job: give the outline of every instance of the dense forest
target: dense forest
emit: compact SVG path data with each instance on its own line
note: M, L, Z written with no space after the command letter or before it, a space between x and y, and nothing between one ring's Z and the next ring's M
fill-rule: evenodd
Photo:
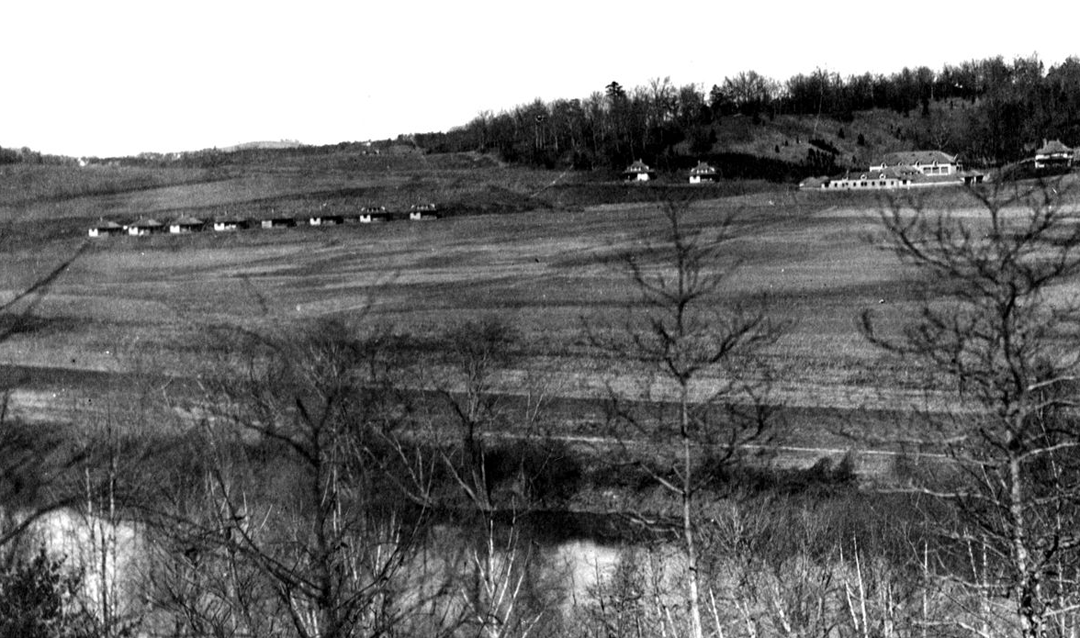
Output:
M811 116L851 123L856 112L880 109L895 111L912 122L900 139L910 147L933 148L960 155L972 166L999 166L1028 157L1042 139L1060 139L1070 145L1080 140L1080 59L1072 57L1048 69L1036 56L1006 61L1000 57L945 66L938 73L926 67L907 68L891 75L864 74L845 78L822 69L779 82L749 70L727 78L707 91L700 85L675 86L668 78L651 80L648 85L628 89L614 81L584 99L559 99L549 103L538 100L500 113L482 112L470 122L451 131L414 136L418 144L432 152L465 151L497 152L507 162L580 168L608 167L620 169L639 157L662 169L683 167L694 158L708 157L723 140L723 122L732 118L750 118L756 126L783 116ZM831 168L830 162L813 153L805 161L818 170ZM821 150L833 155L826 140Z

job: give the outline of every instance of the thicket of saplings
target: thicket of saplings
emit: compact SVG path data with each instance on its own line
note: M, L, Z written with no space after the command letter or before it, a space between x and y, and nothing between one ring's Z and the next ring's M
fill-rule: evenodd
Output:
M687 625L674 508L651 478L665 473L662 458L613 448L591 452L543 435L541 409L512 413L489 381L512 358L514 332L502 323L458 325L441 344L382 333L364 336L340 324L321 325L303 335L235 335L215 342L216 360L202 377L201 416L167 426L173 405L142 405L115 413L77 435L44 436L38 425L4 423L5 502L24 512L68 506L88 516L90 565L126 564L118 581L39 553L31 537L11 535L0 588L0 619L1 635L350 636L364 635L607 636L679 635ZM948 574L985 568L970 544L947 542L923 532L922 520L948 521L952 512L909 495L870 494L857 489L849 463L821 463L807 470L774 470L763 459L724 463L706 454L700 461L701 493L695 502L709 633L716 635L911 635L963 613L968 603L933 584ZM607 577L574 593L572 565L556 548L588 541L621 552L617 567L589 566ZM533 434L510 440L496 436L507 420L535 418ZM134 545L114 530L127 525L139 530ZM590 502L591 513L569 513L568 506ZM9 507L8 529L18 523Z

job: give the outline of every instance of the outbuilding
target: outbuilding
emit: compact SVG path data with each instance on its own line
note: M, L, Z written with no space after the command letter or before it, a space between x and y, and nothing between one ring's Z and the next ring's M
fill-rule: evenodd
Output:
M196 218L189 216L183 216L169 223L169 232L172 234L184 234L196 232L201 232L205 227L205 222Z
M330 226L339 225L344 222L344 217L339 214L319 214L317 215L310 216L308 221L310 226Z
M361 207L358 221L362 223L369 223L389 220L390 215L386 208L382 206L372 206L368 207Z
M165 225L158 221L151 218L143 218L126 226L127 234L133 236L143 236L162 233L166 231Z
M410 207L409 215L409 219L414 221L428 219L435 219L438 217L436 205L432 203L430 204L415 204Z
M248 220L235 215L226 215L214 219L213 230L218 232L235 231L247 228L249 224Z
M124 234L125 230L123 226L113 221L109 221L101 220L94 226L88 229L88 235L93 238L120 235Z
M263 218L260 222L261 228L266 229L285 228L296 227L296 221L293 217L279 216L270 216L272 217Z

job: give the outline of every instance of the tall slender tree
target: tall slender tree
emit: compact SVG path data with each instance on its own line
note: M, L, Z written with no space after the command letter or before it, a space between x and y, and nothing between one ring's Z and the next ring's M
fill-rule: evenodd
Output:
M704 223L692 219L687 201L667 200L661 205L663 225L659 241L652 233L624 260L624 271L636 298L621 329L589 329L594 345L618 359L623 373L610 384L612 414L623 441L649 439L659 451L674 448L669 465L660 468L644 462L641 468L676 500L680 542L686 561L687 608L690 636L703 637L698 495L713 475L701 468L707 457L713 470L730 466L741 458L748 443L766 441L771 414L769 374L758 355L779 337L784 326L770 320L760 305L746 305L724 295L726 286L738 263L726 253L738 226L734 219Z

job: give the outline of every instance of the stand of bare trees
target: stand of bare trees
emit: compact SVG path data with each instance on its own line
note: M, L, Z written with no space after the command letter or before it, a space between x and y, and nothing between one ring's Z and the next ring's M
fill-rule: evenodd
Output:
M783 327L769 320L760 304L748 305L724 296L724 286L738 265L724 253L738 228L736 219L693 221L687 201L663 201L663 233L660 240L644 239L639 250L627 254L624 266L636 298L621 329L591 330L593 344L622 364L640 364L623 370L610 390L613 421L623 442L650 441L663 451L676 441L678 451L668 460L655 464L648 458L639 466L678 502L677 513L680 542L684 560L689 636L704 637L700 542L702 510L697 497L708 483L740 460L748 443L766 440L771 413L769 401L770 375L758 355L781 334ZM627 372L641 376L626 390Z
M42 520L62 506L81 516L91 569L72 570L32 549L0 570L0 610L12 617L36 613L48 622L3 624L1 630L27 635L297 636L302 638L400 636L519 638L590 635L743 638L926 638L939 634L1066 638L1080 629L1080 540L1076 528L1080 490L1080 425L1076 417L1080 304L1073 292L1080 269L1080 225L1056 184L1026 191L971 191L972 209L939 211L898 199L883 213L884 237L927 291L902 328L864 314L862 330L904 372L922 372L930 400L902 434L909 449L936 453L934 464L916 463L907 483L887 494L865 494L847 484L814 490L737 488L730 477L750 459L747 446L767 446L774 421L773 373L762 354L784 334L759 298L736 294L726 286L740 265L726 251L749 221L698 216L686 202L665 201L656 232L632 244L619 271L631 295L623 323L587 325L592 352L611 364L607 400L614 441L591 454L543 437L553 378L531 368L518 332L504 317L461 323L426 341L334 322L289 332L226 332L204 350L216 359L195 377L197 397L186 403L111 415L76 441L49 440L33 483L36 442L9 438L0 490L6 505L25 499L30 517ZM629 478L619 511L607 512L643 535L610 542L607 563L594 562L587 592L570 604L560 594L561 569L527 521L548 505L545 478L563 453L611 470L617 481ZM179 411L178 433L161 446L137 443L139 426L166 423ZM0 543L6 549L31 526L13 518ZM95 588L94 605L80 604L73 591ZM130 584L110 579L127 564ZM140 561L123 560L136 547Z
M905 434L908 444L947 455L948 464L926 467L911 475L910 491L949 504L952 514L928 521L944 539L926 560L927 571L947 580L957 611L952 619L980 636L1018 634L1028 638L1075 635L1080 607L1080 538L1076 529L1080 493L1080 426L1075 411L1080 361L1075 345L1080 325L1080 303L1074 290L1080 269L1080 233L1075 210L1063 203L1058 184L1047 184L1037 189L969 192L978 215L926 210L915 201L896 200L883 214L885 237L903 261L913 266L934 294L918 307L903 330L884 330L870 312L863 316L863 330L871 341L924 374L937 399L918 419L918 430Z

